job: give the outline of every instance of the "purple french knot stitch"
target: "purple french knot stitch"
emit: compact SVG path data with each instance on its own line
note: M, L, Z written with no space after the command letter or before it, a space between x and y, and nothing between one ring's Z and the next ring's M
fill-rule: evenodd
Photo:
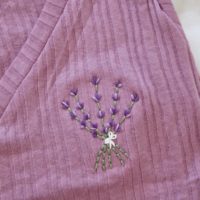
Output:
M128 106L121 111L121 106L118 105L123 97L120 93L120 90L124 88L121 80L118 80L113 83L113 92L110 97L112 102L113 103L109 106L109 110L102 109L102 105L103 101L102 98L102 94L99 90L99 85L102 79L96 75L93 75L90 81L94 91L92 98L94 105L95 103L96 116L95 120L85 108L92 105L86 105L80 97L80 93L78 92L78 88L72 88L69 93L69 97L72 98L75 104L71 104L69 100L70 99L61 101L62 108L68 112L71 119L78 122L80 126L80 128L85 130L91 134L95 138L97 138L103 141L103 146L99 150L96 157L95 168L95 172L101 162L102 171L106 169L106 163L107 161L111 169L112 165L112 159L111 154L115 155L122 165L124 165L124 157L128 158L127 152L115 141L119 132L122 132L122 126L126 119L130 118L134 104L139 101L139 96L134 90L130 95ZM75 108L72 108L72 105L75 105ZM106 158L107 155L108 161Z
M97 115L99 119L100 118L104 118L105 116L105 112L101 110L99 110Z
M127 108L129 109L125 109L124 112L124 116L129 116L131 112L131 109Z
M116 107L112 107L110 108L110 112L112 115L116 115L118 113L118 109Z
M70 106L68 101L64 101L60 104L62 104L62 108L64 109L68 109L69 107Z
M78 93L78 89L77 88L73 88L70 92L71 97L72 96L76 96Z
M97 129L98 128L98 124L96 123L91 122L91 128L93 129Z
M91 80L91 83L94 85L98 85L100 82L100 78L98 76L94 75Z
M99 102L101 100L102 96L96 92L94 96L92 98L95 102Z
M83 120L86 121L90 119L90 115L88 113L84 113L83 116Z
M72 120L76 119L76 113L74 111L70 111L70 116Z
M116 126L116 122L112 119L111 119L108 124L108 125L110 128L114 128Z
M133 92L131 95L131 99L134 103L135 102L139 101L139 97L137 93Z
M84 103L80 102L79 103L78 101L77 106L76 108L79 110L82 110L84 107Z
M120 97L118 93L114 93L112 96L112 98L115 102L116 101L120 100Z
M116 81L114 85L116 86L114 87L121 88L122 87L122 83L121 80L117 80L119 81Z
M86 121L83 120L80 122L81 128L85 128L86 126Z

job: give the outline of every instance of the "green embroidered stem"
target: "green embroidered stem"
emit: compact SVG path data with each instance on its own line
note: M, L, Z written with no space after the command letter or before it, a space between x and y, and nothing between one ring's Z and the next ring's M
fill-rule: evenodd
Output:
M106 155L105 155L107 151L107 145L103 145L102 149L103 148L102 152L103 150L102 157L102 170L105 171L106 169Z
M116 156L119 160L122 166L123 165L124 167L125 163L125 162L121 155L116 149L114 146L112 149L114 152Z
M115 146L124 156L128 158L128 153L121 147L117 144Z
M108 148L108 155L109 167L112 168L112 163L111 150L112 149Z
M97 171L98 167L102 154L102 149L100 149L97 153L95 164L95 168L94 166L95 171Z
M107 144L103 144L103 145L98 152L96 156L95 166L94 167L95 171L97 171L100 163L101 163L102 172L103 171L105 171L108 164L109 168L112 168L113 163L112 158L112 151L114 154L123 166L125 165L125 158L128 158L128 155L126 151L117 144L110 149L108 145ZM106 161L106 157L108 158Z

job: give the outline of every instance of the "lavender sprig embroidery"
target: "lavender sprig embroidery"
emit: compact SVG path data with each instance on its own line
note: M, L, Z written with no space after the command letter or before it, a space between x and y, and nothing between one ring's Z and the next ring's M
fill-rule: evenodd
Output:
M102 141L102 145L97 153L94 168L96 172L100 164L103 171L106 171L107 165L112 169L113 163L112 155L116 156L119 161L120 161L121 165L125 165L125 159L128 158L128 154L117 142L118 133L122 130L122 125L131 115L132 109L135 103L139 101L139 97L137 93L133 92L130 96L130 101L128 106L123 112L121 117L117 121L115 116L120 113L118 107L118 103L120 100L120 90L123 86L122 82L119 80L114 83L114 91L111 97L112 99L112 104L109 110L110 115L109 119L107 123L105 123L105 118L107 113L103 110L101 104L103 100L102 95L99 90L99 85L102 80L96 75L92 77L91 82L94 88L94 94L92 97L92 99L96 105L97 111L96 117L100 120L100 125L92 120L90 115L85 109L85 104L81 101L80 101L78 89L74 88L71 90L69 95L73 98L76 104L75 109L71 108L69 101L62 101L62 108L68 111L70 116L72 120L76 120L80 125L81 129L83 129L92 134L94 138L98 138Z

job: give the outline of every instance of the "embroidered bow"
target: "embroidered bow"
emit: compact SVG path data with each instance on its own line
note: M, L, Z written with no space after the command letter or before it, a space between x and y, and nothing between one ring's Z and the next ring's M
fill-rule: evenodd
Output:
M108 139L107 137L104 141L104 144L108 144L110 149L113 147L111 146L115 147L115 144L113 140L117 138L117 135L110 131L108 133Z

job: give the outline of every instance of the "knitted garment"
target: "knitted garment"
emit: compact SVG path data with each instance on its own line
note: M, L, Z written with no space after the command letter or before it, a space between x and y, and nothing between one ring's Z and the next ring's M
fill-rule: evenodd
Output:
M0 200L160 200L200 200L200 80L186 39L170 0L33 0L29 1L21 0L0 0L0 7L0 190Z

